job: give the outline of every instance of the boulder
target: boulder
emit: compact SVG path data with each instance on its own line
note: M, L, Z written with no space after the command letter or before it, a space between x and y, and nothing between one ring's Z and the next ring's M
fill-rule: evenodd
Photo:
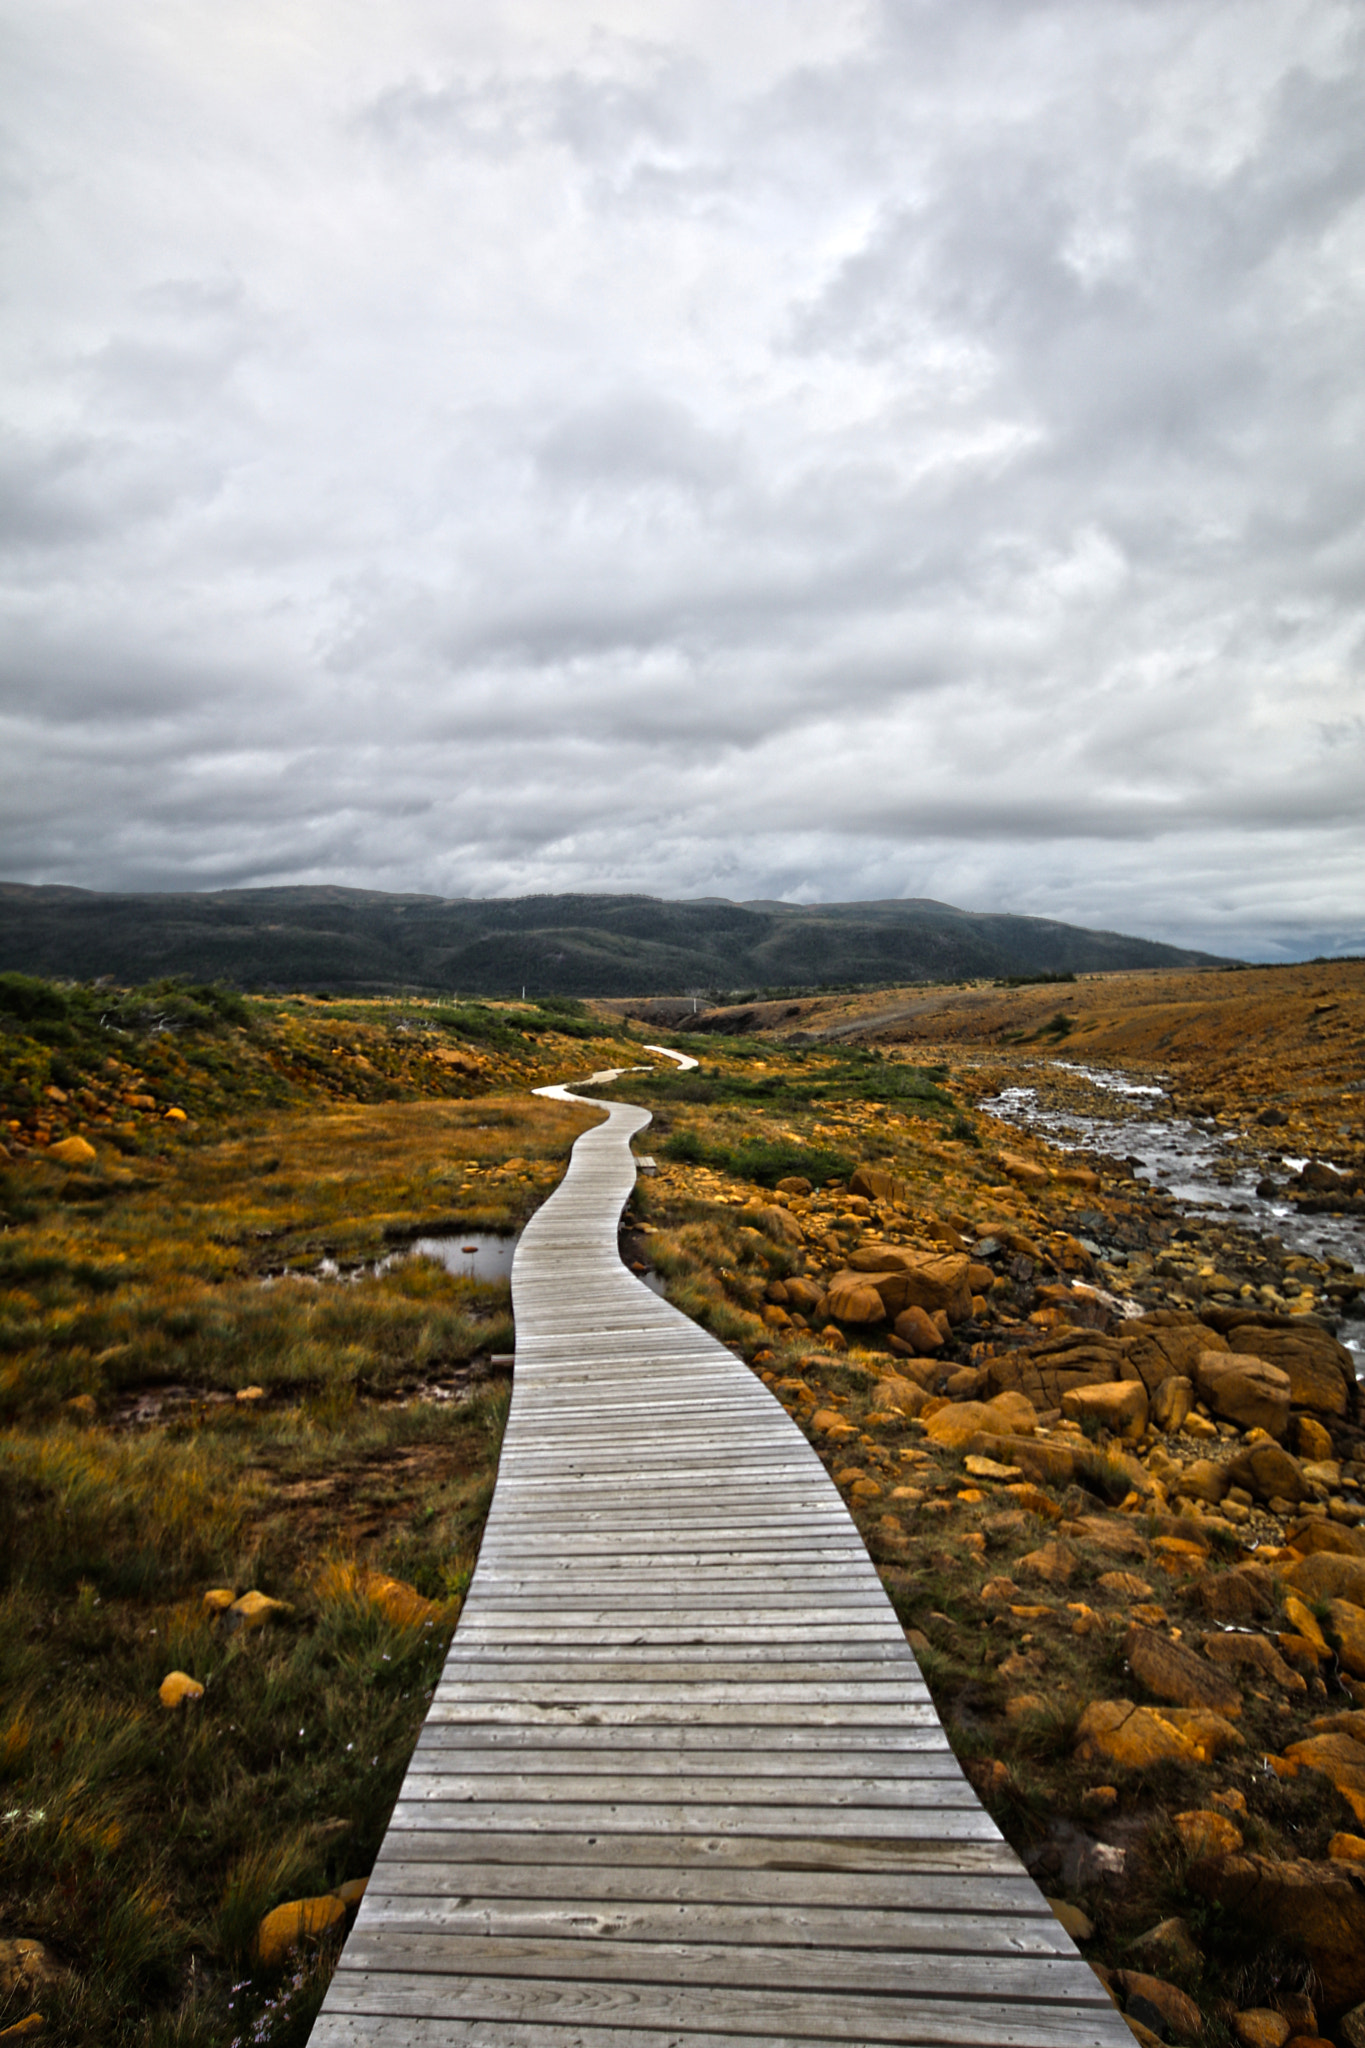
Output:
M927 1419L926 1428L930 1438L950 1449L959 1450L968 1447L974 1437L983 1431L1003 1433L1008 1427L1007 1417L990 1402L967 1401L946 1404Z
M298 1900L279 1906L263 1918L258 1927L255 1946L256 1961L264 1968L276 1968L285 1962L294 1949L311 1939L316 1939L344 1926L347 1906L334 1893Z
M1162 1700L1178 1706L1208 1709L1222 1716L1237 1717L1243 1710L1240 1692L1204 1660L1187 1647L1154 1630L1135 1624L1124 1639L1123 1652L1134 1674L1146 1689Z
M1271 1620L1277 1612L1279 1601L1274 1576L1267 1566L1246 1564L1206 1576L1196 1588L1195 1596L1204 1613L1212 1620L1236 1626L1243 1626Z
M998 1353L983 1361L988 1366L992 1390L999 1392L1010 1390L1024 1393L1039 1412L1061 1408L1064 1394L1075 1387L1103 1384L1134 1375L1124 1371L1126 1359L1122 1343L1096 1331L1067 1329L1056 1332L1031 1349Z
M931 1355L941 1349L945 1339L925 1309L914 1305L902 1310L895 1318L894 1334L916 1354Z
M1228 1344L1235 1353L1250 1353L1279 1369L1288 1376L1292 1405L1339 1418L1356 1413L1359 1398L1351 1355L1329 1331L1301 1317L1287 1325L1241 1324L1228 1332Z
M1338 1832L1331 1837L1328 1846L1328 1855L1330 1859L1365 1864L1365 1837L1349 1832Z
M912 1417L918 1415L930 1397L917 1382L895 1374L887 1374L880 1377L876 1390L876 1405Z
M1132 1522L1115 1516L1087 1514L1067 1520L1065 1533L1084 1542L1110 1556L1137 1561L1147 1560L1151 1547L1143 1529Z
M1286 1527L1285 1545L1304 1555L1325 1550L1346 1556L1365 1557L1365 1530L1346 1527L1321 1517L1310 1517Z
M1253 1356L1203 1349L1196 1360L1194 1379L1197 1391L1215 1413L1245 1429L1260 1427L1277 1439L1286 1433L1290 1408L1290 1379L1281 1369Z
M884 1169L861 1163L855 1170L849 1181L849 1192L872 1202L883 1203L900 1207L909 1207L913 1200L913 1190L908 1182ZM810 1191L808 1182L805 1191Z
M808 1316L818 1305L823 1296L823 1288L804 1276L794 1276L785 1281L785 1301L783 1305Z
M1336 1727L1314 1734L1287 1746L1283 1759L1290 1767L1288 1775L1296 1775L1299 1769L1311 1769L1326 1776L1351 1809L1358 1821L1365 1822L1365 1741L1356 1740L1351 1733Z
M1340 2036L1347 2048L1365 2048L1365 2002L1343 2015L1339 2023Z
M1007 1176L1024 1186L1039 1187L1047 1185L1051 1178L1050 1171L1045 1165L1014 1152L1002 1150L997 1156L997 1165Z
M1236 1670L1246 1669L1258 1674L1290 1693L1302 1693L1307 1690L1303 1677L1286 1663L1278 1650L1265 1635L1234 1630L1204 1636L1202 1646L1204 1655L1215 1665Z
M195 1701L203 1697L205 1687L183 1671L173 1670L163 1679L158 1690L158 1695L161 1705L168 1709L177 1709L186 1701Z
M1283 2014L1268 2008L1250 2008L1234 2014L1230 2022L1233 2035L1243 2048L1285 2048L1292 2034L1290 2022Z
M1313 1415L1299 1414L1294 1417L1293 1431L1295 1451L1300 1458L1310 1461L1330 1460L1334 1455L1333 1440L1328 1430Z
M1063 1899L1048 1896L1045 1901L1061 1927L1072 1940L1078 1942L1088 1941L1093 1937L1094 1925L1090 1918L1078 1907Z
M1309 1603L1325 1600L1344 1600L1356 1606L1365 1606L1365 1558L1324 1550L1316 1551L1280 1569L1285 1583Z
M1302 1859L1279 1859L1244 1852L1191 1865L1190 1882L1198 1893L1217 1902L1221 1910L1267 1936L1301 1942L1315 1973L1321 1995L1320 2008L1332 2016L1358 2004L1365 1995L1365 1883L1358 1880L1351 1865Z
M909 1307L920 1307L931 1315L940 1311L947 1314L951 1323L966 1320L971 1312L970 1261L966 1255L950 1252L936 1253L885 1245L869 1245L852 1254L849 1263L853 1271L866 1276L881 1294L888 1312L894 1316Z
M1062 1542L1052 1542L1022 1556L1017 1562L1015 1569L1024 1577L1049 1585L1064 1586L1069 1583L1077 1568L1078 1560L1075 1552Z
M1216 1505L1224 1499L1231 1483L1227 1466L1207 1459L1199 1459L1193 1461L1169 1482L1169 1491L1177 1497L1201 1500Z
M1063 1416L1082 1422L1088 1420L1118 1435L1137 1439L1147 1427L1149 1405L1146 1390L1140 1380L1120 1380L1103 1384L1070 1389L1062 1397Z
M1311 1647L1317 1660L1326 1660L1331 1652L1315 1615L1297 1595L1290 1593L1285 1600L1285 1615L1293 1631Z
M1152 1426L1163 1433L1174 1433L1182 1427L1194 1404L1195 1395L1192 1379L1172 1374L1163 1380L1151 1395L1149 1413Z
M1077 1728L1076 1755L1080 1762L1110 1761L1131 1769L1141 1769L1166 1757L1194 1763L1200 1759L1196 1746L1177 1726L1155 1709L1138 1706L1126 1700L1098 1700L1086 1707Z
M96 1162L98 1156L95 1147L83 1138L73 1135L52 1144L47 1150L45 1156L64 1165L75 1167L89 1165Z
M1193 1974L1201 1969L1203 1959L1185 1920L1179 1917L1171 1917L1161 1921L1131 1943L1127 1952L1134 1964L1155 1966L1156 1971L1178 1969Z
M1150 1396L1171 1377L1193 1378L1195 1362L1201 1350L1226 1348L1225 1339L1205 1326L1192 1312L1160 1311L1126 1323L1116 1337L1130 1372L1141 1378Z
M1097 1590L1105 1594L1111 1599L1127 1603L1148 1601L1152 1599L1154 1590L1151 1584L1134 1574L1121 1571L1110 1571L1101 1575L1096 1582Z
M282 1615L290 1611L287 1604L253 1589L249 1591L233 1602L227 1612L229 1626L247 1628L259 1627L277 1615Z
M1164 1710L1164 1717L1190 1742L1198 1762L1212 1762L1228 1751L1246 1748L1244 1740L1229 1720L1208 1709L1169 1707Z
M1005 1428L1013 1435L1032 1436L1038 1425L1037 1412L1027 1397L1015 1392L1005 1392L990 1396L986 1404L989 1411L997 1420L997 1426Z
M842 1322L863 1326L872 1326L887 1321L887 1312L878 1290L859 1275L844 1273L835 1277L817 1311L820 1316L831 1316Z
M404 1627L425 1627L447 1619L451 1610L440 1603L431 1601L420 1595L411 1584L376 1573L367 1573L362 1576L359 1589L367 1603L376 1608L392 1625Z
M1327 1633L1334 1640L1342 1666L1352 1677L1365 1678L1365 1608L1340 1599L1329 1599L1327 1603L1329 1618Z
M1164 2026L1179 2041L1193 2043L1202 2032L1202 2017L1198 2005L1186 1994L1159 1977L1131 1969L1113 1971L1113 1980L1129 2005L1139 2000L1155 2010Z
M1173 1822L1183 1849L1193 1859L1234 1853L1243 1847L1243 1834L1226 1815L1209 1809L1194 1809L1175 1815Z
M1260 1441L1249 1446L1235 1457L1225 1468L1228 1485L1244 1488L1263 1502L1278 1498L1296 1504L1314 1498L1313 1490L1298 1461L1277 1442Z
M1031 1437L997 1434L988 1429L980 1431L968 1440L963 1448L975 1454L992 1458L1002 1463L1019 1465L1027 1480L1037 1485L1068 1486L1074 1482L1076 1471L1076 1453L1064 1445ZM1037 1510L1046 1514L1048 1509Z

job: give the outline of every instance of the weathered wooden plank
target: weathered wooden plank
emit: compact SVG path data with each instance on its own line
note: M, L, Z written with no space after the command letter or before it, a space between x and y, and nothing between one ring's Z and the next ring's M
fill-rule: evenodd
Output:
M461 2023L473 2029L465 2038L486 2043L489 2024L514 2022L532 2029L598 2027L661 2030L682 2048L707 2031L768 2044L785 2037L891 2048L1121 2048L1133 2038L1106 1999L1102 2010L1089 1997L1019 2005L989 1998L877 1997L690 1985L683 1989L652 1984L601 1984L577 1979L421 1976L359 1973L346 1967L344 1957L323 2011L438 2020L449 2042L461 2038L453 2029ZM555 2035L529 2031L527 2041L553 2040Z
M608 1770L605 1766L599 1771L504 1772L466 1772L440 1768L410 1770L402 1790L405 1802L502 1802L508 1809L530 1797L546 1803L609 1801L614 1805L633 1802L712 1806L719 1802L738 1807L773 1807L789 1810L813 1781L804 1774L787 1775L696 1773L659 1775ZM848 1773L819 1779L816 1797L823 1808L895 1809L915 1806L976 1809L978 1801L959 1769L890 1778L861 1778Z
M599 1748L616 1756L670 1759L664 1768L678 1768L676 1761L686 1759L689 1767L709 1767L710 1761L742 1754L754 1767L789 1772L798 1766L805 1769L834 1768L848 1755L871 1758L950 1753L945 1735L934 1711L925 1708L914 1722L903 1716L892 1726L833 1725L757 1727L746 1721L718 1726L679 1722L666 1732L655 1726L564 1722L558 1725L463 1722L454 1726L429 1718L419 1739L413 1762L431 1749L477 1757L533 1752L561 1756Z
M310 2039L314 2048L425 2048L462 2048L462 2043L479 2048L735 2048L736 2041L762 2041L762 2048L837 2048L847 2048L848 2036L832 2037L828 2034L773 2032L765 2024L759 2033L739 2032L732 2026L721 2032L695 2030L691 2025L648 2028L627 2024L600 2026L560 2020L543 2013L530 2023L451 2019L443 2015L410 2016L334 2014L328 2009L319 2020ZM906 2048L931 2048L941 2037L915 2030L895 2037ZM1064 2048L1096 2048L1097 2035L1086 2040L1064 2036ZM982 2040L994 2042L999 2037L991 2033L964 2047L979 2048Z
M942 1849L927 1857L897 1859L916 1867L885 1870L839 1869L825 1856L815 1869L779 1867L770 1846L747 1839L724 1846L740 1850L767 1849L766 1863L756 1868L753 1854L721 1869L660 1860L672 1852L655 1841L613 1837L610 1845L599 1844L596 1863L587 1847L575 1861L575 1839L566 1835L550 1846L558 1850L558 1861L541 1839L507 1838L521 1847L518 1861L477 1861L473 1854L482 1842L469 1841L469 1856L459 1858L460 1890L449 1887L451 1859L401 1860L395 1855L384 1859L381 1900L581 1900L595 1908L620 1902L632 1907L659 1904L777 1915L783 1928L803 1928L812 1912L841 1917L847 1944L857 1946L876 1931L876 1914L916 1913L941 1919L950 1943L955 1929L998 1918L1046 1929L1049 1940L1057 1934L1057 1923L1022 1870L1006 1876L983 1866L965 1873L949 1870ZM803 1934L783 1932L766 1939L805 1939ZM632 1854L620 1853L624 1839Z
M724 1943L733 1946L797 1946L849 1952L888 1950L898 1954L990 1956L1070 1955L1071 1947L1051 1912L1031 1917L946 1912L937 1900L921 1911L861 1908L853 1911L824 1907L781 1907L730 1900L708 1906L666 1901L593 1901L590 1893L533 1899L493 1899L477 1888L455 1894L400 1895L390 1887L366 1919L370 1930L398 1930L419 1937L428 1930L457 1935L540 1941L606 1938L619 1942Z
M685 1772L696 1780L736 1775L767 1777L788 1784L795 1778L856 1778L859 1782L885 1778L891 1782L961 1776L961 1768L945 1743L904 1751L846 1747L831 1751L771 1752L757 1747L687 1748L672 1740L656 1740L648 1748L626 1749L616 1742L589 1745L579 1742L550 1746L510 1748L486 1745L468 1734L453 1742L447 1729L444 1742L423 1736L414 1752L410 1775L428 1775L451 1768L454 1758L461 1774L518 1772L522 1775L595 1771L610 1764L617 1773L627 1768L631 1775L672 1780Z
M513 1271L519 1349L499 1480L474 1582L359 1915L313 2035L316 2048L735 2048L735 2043L926 2048L1121 2048L1130 2037L963 1778L852 1518L799 1429L742 1363L623 1271L614 1226L635 1178L628 1143L647 1113L619 1104L577 1142L565 1181L524 1232Z
M771 1836L806 1836L818 1830L834 1838L991 1839L997 1834L994 1824L977 1803L954 1809L947 1804L839 1806L813 1798L807 1805L771 1806L735 1801L690 1801L680 1795L671 1801L635 1802L586 1799L578 1802L541 1797L488 1803L424 1801L407 1780L390 1819L390 1831L460 1828L476 1833L480 1827L554 1832L559 1829L670 1833L691 1830Z
M802 1987L814 1992L962 2000L985 1995L997 2000L1035 2004L1072 1992L1097 2005L1109 2002L1096 1978L1058 1928L1057 1945L1048 1951L967 1953L926 1944L908 1948L768 1944L758 1941L692 1942L664 1935L645 1946L613 1935L545 1937L452 1933L436 1927L377 1926L371 1915L348 1942L348 1969L396 1974L414 1971L457 1978L493 1974L505 1978L546 1976L609 1983L745 1988L789 1992Z
M664 1868L685 1874L701 1873L731 1882L737 1875L755 1873L762 1897L783 1872L817 1876L837 1888L852 1876L895 1880L907 1875L969 1876L1024 1884L1041 1907L1042 1901L1014 1855L998 1835L976 1842L865 1837L845 1839L827 1835L775 1838L753 1833L730 1835L683 1833L669 1841L657 1835L564 1829L548 1837L497 1829L469 1832L458 1826L423 1830L420 1836L386 1835L376 1865L436 1859L458 1866L499 1862L511 1869L551 1869L570 1863L629 1873Z

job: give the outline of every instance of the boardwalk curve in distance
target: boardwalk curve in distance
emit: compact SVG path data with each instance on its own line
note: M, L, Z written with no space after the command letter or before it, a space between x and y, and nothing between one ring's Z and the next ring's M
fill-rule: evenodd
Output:
M513 1263L516 1375L495 1495L462 1617L361 1908L311 2037L313 2048L726 2048L877 2044L954 2048L1131 2048L1131 2034L963 1777L857 1528L816 1456L779 1404L740 1360L632 1276L617 1256L617 1224L636 1177L629 1141L650 1117L620 1102L577 1141L565 1180L527 1226Z

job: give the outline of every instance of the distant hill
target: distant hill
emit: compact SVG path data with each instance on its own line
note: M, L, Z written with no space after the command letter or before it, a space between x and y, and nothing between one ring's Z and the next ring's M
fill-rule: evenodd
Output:
M139 984L167 975L247 989L383 994L406 991L490 995L628 996L874 985L1034 973L1220 964L1215 956L1039 918L965 911L925 899L805 906L708 898L675 902L646 896L566 895L495 899L455 899L326 887L127 894L0 883L0 968L63 978Z

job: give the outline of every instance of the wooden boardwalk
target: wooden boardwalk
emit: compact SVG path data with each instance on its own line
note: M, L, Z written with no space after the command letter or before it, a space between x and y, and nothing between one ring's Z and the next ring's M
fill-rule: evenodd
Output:
M619 1104L577 1143L567 1177L526 1229L513 1264L517 1369L497 1488L470 1594L363 1903L312 2036L313 2048L739 2048L739 2044L1013 2044L1013 2048L1131 2048L1131 2035L962 1776L860 1536L820 1462L780 1406L741 1361L630 1275L618 1259L615 1228L636 1176L628 1140L650 1120L639 1108Z

